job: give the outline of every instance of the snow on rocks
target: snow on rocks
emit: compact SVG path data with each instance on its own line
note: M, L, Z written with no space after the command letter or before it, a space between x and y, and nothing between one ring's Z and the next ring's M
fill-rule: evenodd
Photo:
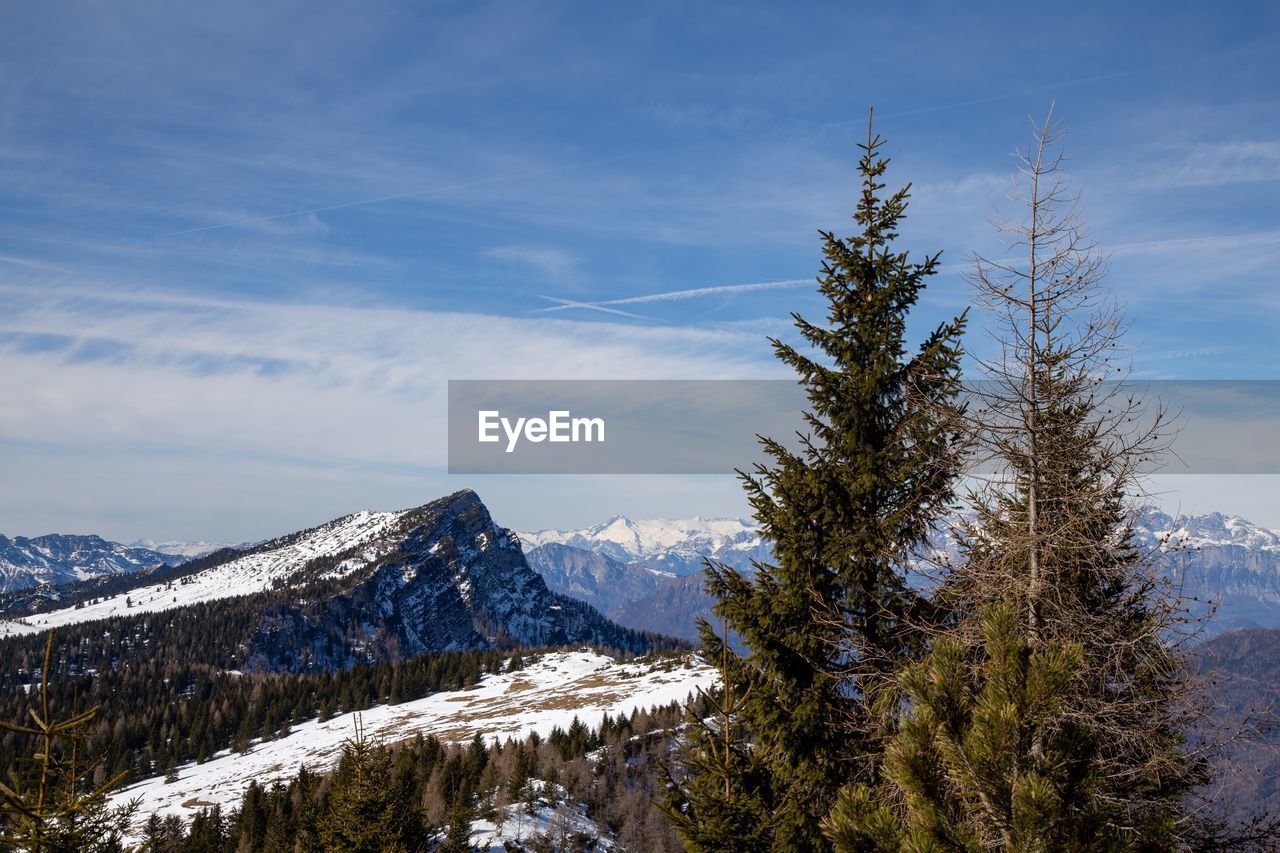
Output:
M278 547L256 552L205 570L178 581L142 587L92 603L32 615L21 620L0 621L0 637L46 631L51 628L116 616L165 611L208 601L255 593L271 588L272 584L317 558L338 554L367 542L374 557L380 539L400 518L403 513L360 511L306 532ZM352 571L365 564L357 560L346 560L338 571Z

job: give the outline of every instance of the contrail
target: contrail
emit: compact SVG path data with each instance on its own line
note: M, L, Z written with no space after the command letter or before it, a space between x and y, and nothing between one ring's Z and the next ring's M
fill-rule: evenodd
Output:
M585 302L578 302L546 296L541 297L561 304L538 309L534 309L533 313L545 313L566 310L573 308L600 308L604 306L638 304L689 299L715 295L794 287L814 284L813 279L796 279L757 283L714 286L649 294L631 297Z
M67 271L59 267L38 261L8 256L0 256L0 263L4 263L59 273L66 273Z
M289 218L415 197L471 188L493 183L513 181L562 173L623 159L631 155L620 155L613 157L600 158L569 166L543 170L516 175L502 175L449 185L312 208L221 223L169 232L161 236L168 237L209 231Z
M651 319L640 315L616 309L605 307L601 304L576 301L539 294L540 298L562 304L546 309L536 309L540 311L549 311L564 310L572 308L583 308L636 319Z

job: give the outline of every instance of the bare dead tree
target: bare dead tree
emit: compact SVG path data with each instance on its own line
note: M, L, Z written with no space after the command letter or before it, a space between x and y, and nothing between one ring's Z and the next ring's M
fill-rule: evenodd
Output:
M978 355L979 381L970 385L967 430L980 474L968 500L972 513L956 532L967 557L948 571L939 597L954 617L947 631L980 648L984 607L1012 601L1029 650L1066 642L1082 649L1083 662L1059 721L1088 732L1096 749L1092 770L1103 782L1094 793L1115 818L1117 834L1141 834L1145 822L1172 820L1178 842L1193 846L1207 834L1212 806L1193 796L1211 777L1211 758L1222 750L1223 738L1206 736L1212 704L1187 659L1188 609L1161 572L1161 556L1138 547L1131 528L1144 495L1143 480L1177 435L1168 411L1133 382L1122 349L1128 325L1104 282L1108 267L1064 174L1063 131L1051 108L1044 122L1034 123L1031 145L1016 152L1010 200L1019 213L992 223L1006 241L1002 257L975 256L971 279L977 302L990 316L988 352ZM1028 745L1028 766L1041 759L1046 729L1038 726Z

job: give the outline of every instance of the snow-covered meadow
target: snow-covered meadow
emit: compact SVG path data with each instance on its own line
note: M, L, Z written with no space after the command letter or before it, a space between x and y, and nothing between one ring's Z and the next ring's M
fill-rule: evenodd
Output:
M472 689L442 692L396 705L378 705L360 714L365 735L392 743L423 733L450 742L465 742L478 732L487 740L520 739L535 731L545 736L555 727L567 728L575 717L594 728L606 714L614 716L687 699L696 689L712 687L719 674L697 657L650 659L623 662L589 651L545 653L520 671L486 676ZM293 777L302 765L322 773L337 764L343 742L354 734L354 712L322 721L298 723L286 738L253 742L247 754L220 752L202 764L188 763L177 768L178 780L167 784L162 776L148 779L120 791L112 798L117 805L138 798L138 822L155 813L188 817L198 810L215 804L234 809L252 780L264 786Z

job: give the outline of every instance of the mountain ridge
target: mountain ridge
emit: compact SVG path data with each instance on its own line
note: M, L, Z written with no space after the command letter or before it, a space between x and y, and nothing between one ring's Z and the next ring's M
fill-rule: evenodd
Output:
M1165 575L1183 592L1197 615L1204 615L1207 633L1253 628L1280 628L1280 532L1225 513L1170 514L1151 507L1139 512L1133 533L1138 544L1160 554ZM706 557L750 573L753 561L770 562L771 549L752 522L741 519L634 520L618 515L605 522L576 530L544 530L520 534L521 541L536 548L555 543L603 554L615 560L668 569L682 577L647 595L613 602L610 614L624 624L693 639L695 618L708 616L712 601L690 577L699 572ZM948 536L941 536L937 551L954 553L955 547ZM545 571L557 573L553 565Z
M11 538L0 533L0 595L45 584L54 585L97 577L123 574L160 565L176 565L188 559L183 555L113 542L94 534L47 534L35 537L16 536Z
M138 584L102 597L23 614L0 622L0 637L17 637L59 628L89 637L100 623L140 625L187 623L191 614L239 627L219 645L223 656L213 663L254 670L294 672L347 667L355 663L401 658L429 651L583 644L635 652L671 642L618 626L587 604L552 592L528 564L513 532L497 526L477 494L463 490L423 505L395 512L360 511L265 542L244 552L227 551L205 560L197 571L155 583L140 575ZM197 625L188 632L210 637L218 628ZM176 613L164 621L151 618L160 613Z

